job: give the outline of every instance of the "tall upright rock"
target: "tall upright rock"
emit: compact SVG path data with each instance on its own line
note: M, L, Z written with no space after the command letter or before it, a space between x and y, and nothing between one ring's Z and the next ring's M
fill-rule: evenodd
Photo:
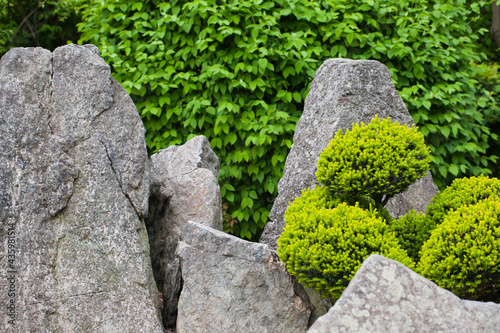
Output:
M291 150L286 160L283 176L278 185L278 196L269 215L270 220L266 225L260 241L275 249L277 248L277 241L285 225L284 214L290 202L300 195L303 189L318 185L316 179L317 163L320 155L338 130L350 130L353 123L363 122L367 124L377 115L381 118L390 117L392 121L410 125L414 124L406 106L395 89L389 70L380 62L369 60L329 59L323 63L316 73L306 100L303 113L297 125ZM394 196L390 201L405 203L407 207L401 208L396 205L391 205L390 213L397 217L412 209L423 211L430 200L437 192L437 188L432 181L432 177L429 173L423 183L426 186L412 186L404 193ZM409 194L413 200L401 199Z
M110 68L99 55L96 46L67 45L52 52L38 48L19 48L9 51L0 61L0 254L0 282L3 291L0 295L0 308L9 310L8 316L1 316L0 327L1 332L162 332L158 295L151 268L147 231L143 219L148 214L149 172L143 125L134 104L124 89L110 76Z
M162 314L164 327L175 328L177 313L177 306L182 284L180 261L175 254L177 246L188 220L196 222L218 230L222 230L222 217L220 188L218 184L219 166L218 158L211 148L210 144L204 136L198 136L188 141L183 146L171 146L151 156L151 181L150 214L146 221L150 241L154 275L159 289L163 297L163 307Z

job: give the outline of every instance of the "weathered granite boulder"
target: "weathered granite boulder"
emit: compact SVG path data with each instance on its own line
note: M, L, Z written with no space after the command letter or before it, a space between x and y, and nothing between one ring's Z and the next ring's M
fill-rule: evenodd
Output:
M498 332L500 325L500 304L462 300L450 292L437 286L432 282L422 277L403 265L379 255L373 255L366 259L340 298L326 315L319 318L308 331L308 333L377 332Z
M1 258L0 279L3 291L0 295L0 307L9 310L9 316L3 315L0 324L1 332L162 332L158 295L151 268L147 233L143 219L148 212L149 172L143 125L134 104L126 92L110 75L110 68L99 55L96 46L67 45L52 52L38 48L19 48L10 50L0 61L0 254Z
M221 194L218 183L219 167L219 159L212 150L209 141L203 136L197 136L181 146L171 146L151 156L151 181L150 214L146 221L150 241L153 270L158 287L163 296L163 323L166 328L175 328L178 300L182 283L179 260L176 256L175 252L183 230L188 220L203 224L218 230L222 230Z
M233 332L286 333L303 332L307 330L310 311L307 297L302 287L287 273L283 264L279 262L275 252L270 250L267 245L249 242L199 224L190 221L187 225L177 252L181 259L183 283L183 287L179 301L177 325L177 333L216 332Z
M414 124L406 106L399 96L392 82L389 70L380 62L369 60L329 59L323 63L316 73L305 103L304 111L297 125L293 140L294 142L285 163L284 174L278 185L278 196L269 215L270 220L267 224L259 242L267 244L273 249L277 249L277 241L285 225L284 218L284 213L290 202L300 195L303 189L317 185L316 178L317 164L320 154L326 147L339 129L350 130L353 123L363 122L367 124L377 115L381 118L390 117L393 121L397 121L401 124ZM428 174L423 182L425 186L413 185L404 193L394 196L391 200L395 202L405 201L408 205L404 209L399 207L390 213L400 214L405 210L415 209L420 211L427 204L414 206L412 202L423 202L428 203L437 192L437 188L432 182L431 174ZM400 198L411 195L412 200L406 200Z

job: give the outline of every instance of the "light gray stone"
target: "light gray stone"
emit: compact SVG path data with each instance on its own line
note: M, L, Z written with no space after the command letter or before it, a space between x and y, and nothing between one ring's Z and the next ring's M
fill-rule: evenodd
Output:
M183 235L183 241L179 243L177 252L181 259L183 283L184 283L179 302L179 309L177 323L177 333L218 332L234 332L283 333L306 332L311 310L304 290L286 271L284 264L278 261L276 253L270 250L267 245L249 242L202 225L189 221Z
M266 225L263 234L259 242L267 244L273 249L277 249L277 241L285 225L284 218L284 213L290 202L300 195L303 189L313 187L318 184L316 180L317 163L320 155L339 129L350 130L353 123L363 122L367 125L377 114L381 119L389 117L394 121L411 126L414 122L409 113L406 106L395 89L389 70L381 62L369 60L329 59L324 62L316 73L309 92L305 102L304 111L297 125L290 153L287 157L284 169L284 174L278 185L278 196L275 201L269 216L270 221ZM421 198L423 202L435 194L436 188L432 183L431 188L424 188L422 193L412 194L412 198ZM424 184L431 184L432 180L429 173ZM408 192L413 192L419 188L411 187ZM411 201L408 208L412 208Z
M319 318L309 329L307 333L367 332L380 333L395 332L401 333L408 332L498 332L500 325L500 304L462 300L450 292L439 287L434 283L422 277L403 265L379 255L373 255L366 259L340 298L326 315Z
M177 305L182 282L181 277L179 260L175 255L175 251L186 223L191 220L222 231L222 217L220 188L218 184L219 166L219 159L212 150L208 141L204 136L197 136L181 146L171 146L151 156L151 180L150 215L146 220L150 241L154 275L159 289L163 296L163 323L166 328L175 328L177 313Z
M110 68L99 55L95 46L68 45L51 52L38 48L12 49L0 61L0 186L0 252L1 258L0 279L3 291L13 286L13 298L4 292L0 296L0 306L4 309L13 301L16 307L15 326L5 314L0 321L0 332L162 332L158 295L151 268L147 232L142 218L148 214L149 169L142 122L132 101L126 92L110 75ZM13 246L15 257L6 257L10 242Z
M392 217L397 218L407 213L412 209L418 212L425 213L428 206L434 196L438 194L438 188L434 183L430 171L428 171L426 176L417 180L405 191L392 197L385 206Z

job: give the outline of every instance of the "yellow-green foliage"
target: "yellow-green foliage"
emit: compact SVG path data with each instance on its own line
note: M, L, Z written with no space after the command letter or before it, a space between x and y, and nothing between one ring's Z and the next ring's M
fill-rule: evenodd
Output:
M418 262L420 258L419 253L424 242L429 238L430 232L434 229L434 225L429 220L425 214L411 210L411 211L397 219L388 220L389 227L395 234L402 248L406 250L409 256L416 262Z
M301 196L294 200L293 204L290 205L285 213L285 222L287 217L297 213L306 208L317 209L333 209L342 203L346 203L350 205L357 205L361 208L371 211L377 216L381 218L388 223L393 219L387 210L381 205L376 205L369 198L363 197L355 197L347 195L344 195L332 192L328 187L323 186L319 186L312 189L307 188L303 190Z
M491 178L481 175L477 177L455 179L450 186L433 198L431 203L427 209L427 215L430 220L435 226L441 223L448 212L453 209L454 210L462 206L476 203L481 200L491 197L500 199L500 180L496 178Z
M498 199L490 198L475 204L460 207L455 211L451 210L445 217L443 223L436 227L428 241L424 243L421 254L421 260L418 266L418 272L441 286L453 292L460 297L468 299L488 301L500 301L500 203Z
M334 191L356 196L365 195L369 196L378 203L382 203L382 197L386 195L384 203L391 197L407 188L411 183L425 175L430 163L429 148L425 145L423 136L419 133L415 127L409 128L396 122L392 124L389 118L381 120L376 116L367 126L363 123L354 125L351 131L344 133L340 130L321 155L318 163L317 180Z
M314 204L308 205L303 203L315 196L325 199L320 195L325 194L327 190L323 188L315 191L305 191L302 197L296 199L285 214L286 226L278 242L278 253L282 261L286 263L288 271L298 278L299 282L315 289L326 297L339 298L341 294L365 259L371 254L377 253L398 261L410 267L415 265L399 244L395 236L375 211L364 210L357 205L353 207L346 203L340 203L334 209L320 208ZM332 205L328 200L324 200L325 206Z

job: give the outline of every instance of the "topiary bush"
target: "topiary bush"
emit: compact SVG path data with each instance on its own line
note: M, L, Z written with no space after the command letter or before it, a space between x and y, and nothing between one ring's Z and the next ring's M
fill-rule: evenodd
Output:
M426 214L429 221L430 231L443 222L446 215L452 210L456 210L463 206L476 203L484 199L491 198L489 197L500 199L500 180L496 178L492 178L482 175L477 177L463 178L454 180L451 185L434 197L428 207Z
M374 210L370 211L344 203L339 203L334 209L323 208L319 209L313 205L307 205L311 200L303 200L299 197L293 202L285 215L286 225L282 234L278 241L278 253L281 260L286 263L287 268L290 273L298 278L299 282L315 289L325 297L337 299L341 294L365 259L371 254L380 254L400 262L409 267L414 267L413 262L399 244L395 236L389 229L387 225L377 214ZM320 195L324 190L318 190L314 193L311 191L305 192L308 199L312 199L315 193ZM328 206L328 199L324 201Z
M456 210L450 210L446 215L443 223L437 226L428 240L424 243L421 254L421 259L417 267L419 273L459 296L465 299L500 302L500 201L496 198L491 198L476 203L463 206Z
M411 210L406 214L396 219L387 220L390 230L394 232L402 248L406 250L410 258L417 263L420 259L420 253L423 243L429 238L431 231L436 227L432 224L424 213L416 212L415 210Z
M429 168L430 159L429 148L425 145L423 136L419 133L415 127L409 128L396 122L392 123L389 118L382 120L377 116L368 124L354 124L352 129L344 134L342 130L338 131L325 150L321 153L318 163L317 180L335 192L343 193L355 197L368 196L374 199L376 203L384 205L392 196L403 191L417 179L423 177Z

